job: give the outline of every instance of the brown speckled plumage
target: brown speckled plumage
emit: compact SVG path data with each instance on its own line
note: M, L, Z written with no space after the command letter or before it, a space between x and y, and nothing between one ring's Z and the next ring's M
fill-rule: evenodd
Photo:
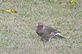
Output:
M40 36L42 41L46 40L47 41L51 38L55 37L56 36L60 36L58 37L65 38L61 36L60 33L60 32L53 28L45 25L43 23L39 22L36 29L36 34L37 32L38 36Z

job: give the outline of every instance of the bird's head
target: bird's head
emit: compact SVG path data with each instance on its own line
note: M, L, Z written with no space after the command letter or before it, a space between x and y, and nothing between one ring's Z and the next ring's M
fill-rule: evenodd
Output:
M37 29L39 29L39 30L43 28L44 24L42 22L38 22Z

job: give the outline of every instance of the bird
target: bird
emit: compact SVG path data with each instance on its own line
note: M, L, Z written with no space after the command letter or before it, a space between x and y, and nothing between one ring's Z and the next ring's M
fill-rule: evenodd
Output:
M45 23L39 22L38 21L38 25L36 27L36 32L38 36L40 36L42 41L50 41L51 39L57 37L64 38L66 38L62 36L61 32L56 29L54 29L54 28L44 24Z

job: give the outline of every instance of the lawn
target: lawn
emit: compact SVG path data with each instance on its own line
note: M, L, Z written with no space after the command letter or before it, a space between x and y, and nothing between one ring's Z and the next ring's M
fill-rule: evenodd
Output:
M78 5L75 7L69 8L71 7L66 4L67 0L0 0L0 7L1 11L3 9L14 9L18 12L16 13L12 13L0 12L0 54L82 54L82 1L80 0L78 0ZM42 22L43 22L48 25L58 29L66 39L55 38L51 40L51 41L44 44L43 43L35 32L36 26L39 21Z

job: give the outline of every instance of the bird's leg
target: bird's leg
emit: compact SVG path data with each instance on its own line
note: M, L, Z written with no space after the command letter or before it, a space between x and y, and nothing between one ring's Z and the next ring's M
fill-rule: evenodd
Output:
M45 37L45 41L47 42L51 40L50 39L49 37Z
M45 42L49 41L49 38L46 37L42 38L41 36L41 41Z
M41 41L44 41L44 38L41 37Z
M50 37L48 41L50 42L52 38Z

